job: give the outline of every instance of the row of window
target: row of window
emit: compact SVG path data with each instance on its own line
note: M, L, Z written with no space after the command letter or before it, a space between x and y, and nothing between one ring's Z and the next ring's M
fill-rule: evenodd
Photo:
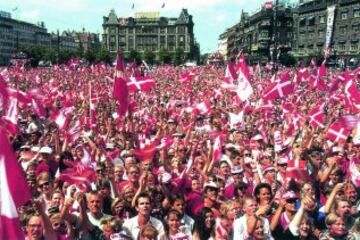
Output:
M171 27L146 27L142 26L142 27L133 28L129 29L125 28L119 28L118 30L119 34L133 33L133 34L137 33L152 34L176 34L185 34L187 29L185 26ZM110 28L110 34L116 34L116 28Z
M352 43L349 45L350 44L340 43L342 44L335 45L334 48L335 50L340 51L346 51L350 50L351 51L355 51L360 50L360 46L359 43ZM323 50L323 44L308 44L306 47L306 49L317 49L321 51ZM304 49L305 47L306 46L303 45L299 46L299 49Z
M320 24L326 23L326 16L324 15L320 16L311 16L307 18L304 18L300 19L299 24L300 27L309 26L313 26L317 23L316 22ZM347 20L349 17L349 12L347 11L343 11L342 13L341 11L339 18L342 20ZM360 18L360 9L354 9L353 12L353 18ZM316 21L317 20L319 21Z
M325 36L325 29L321 29L317 31L317 36L315 32L316 31L312 31L306 32L308 33L303 32L299 34L300 39L310 38L319 37L321 37L320 38ZM348 26L340 26L339 29L339 33L344 34L345 34L349 31ZM352 31L355 33L359 33L360 31L360 23L358 24L352 25Z

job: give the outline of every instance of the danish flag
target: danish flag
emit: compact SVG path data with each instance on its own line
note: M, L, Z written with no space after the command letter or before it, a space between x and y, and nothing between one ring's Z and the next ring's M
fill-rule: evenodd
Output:
M342 122L338 121L331 125L327 133L327 138L333 142L334 143L339 142L337 143L341 144L345 143L350 132L347 128Z
M130 92L143 91L147 91L154 87L155 85L154 79L148 76L144 77L131 77L127 80L129 80L127 83L128 91Z

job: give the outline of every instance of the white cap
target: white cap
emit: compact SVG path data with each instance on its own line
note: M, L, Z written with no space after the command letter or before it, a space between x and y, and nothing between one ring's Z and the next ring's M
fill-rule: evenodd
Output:
M259 134L255 135L252 139L258 141L259 140L263 140L263 138L261 134Z
M231 169L231 173L234 174L238 174L243 172L243 168L242 170L241 166L235 166Z
M39 153L52 154L53 152L52 148L48 147L49 146L46 146L42 147L39 151Z
M114 143L110 142L107 142L106 145L106 149L114 149Z
M211 181L207 182L204 184L204 189L209 187L212 188L218 188L218 187L215 182Z
M172 177L170 173L166 172L165 172L161 174L161 179L162 183L168 183L171 179Z
M39 152L40 148L40 147L37 146L33 146L30 150L34 152Z

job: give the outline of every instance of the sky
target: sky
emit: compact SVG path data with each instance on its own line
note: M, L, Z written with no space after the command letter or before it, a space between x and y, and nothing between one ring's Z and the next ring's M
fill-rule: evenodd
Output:
M103 30L102 26L103 20L103 16L108 16L111 9L114 9L118 17L126 17L133 16L134 12L147 11L155 11L160 13L160 16L171 17L179 17L182 8L187 8L189 13L193 16L195 37L200 44L201 53L211 52L217 50L217 42L219 35L239 21L242 10L249 12L254 12L259 9L267 0L0 0L0 11L10 12L14 18L36 24L38 22L43 21L49 32L69 30L81 31L84 27L86 31L88 31L102 34ZM166 7L161 8L164 2ZM134 4L134 9L131 8ZM289 1L294 2L295 0Z

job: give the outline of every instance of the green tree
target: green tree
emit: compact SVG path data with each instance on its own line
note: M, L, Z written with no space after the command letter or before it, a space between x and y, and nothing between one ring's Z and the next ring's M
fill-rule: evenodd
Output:
M182 48L178 48L175 50L174 59L174 63L177 65L179 65L183 63L185 59L184 50Z
M96 54L94 49L90 48L85 52L84 58L85 57L89 62L90 63L94 63L96 58Z
M209 54L207 53L203 54L200 56L200 64L206 64L208 57Z
M140 64L142 61L142 57L140 53L133 49L131 49L129 54L128 56L128 60L131 62L135 60L137 64Z
M56 63L56 57L57 51L53 48L47 48L46 50L45 48L44 54L42 60L49 61L53 62L51 63Z
M84 48L82 43L80 40L78 47L76 51L76 55L82 58L84 55Z
M148 49L146 49L144 53L144 59L146 62L146 63L150 64L154 64L156 56L154 52Z
M103 62L109 64L111 63L111 56L109 51L104 47L103 47L98 51L96 52L96 56L95 61L96 63Z
M162 48L161 48L158 53L158 58L161 63L165 64L169 64L171 61L171 54L166 50L168 49Z

